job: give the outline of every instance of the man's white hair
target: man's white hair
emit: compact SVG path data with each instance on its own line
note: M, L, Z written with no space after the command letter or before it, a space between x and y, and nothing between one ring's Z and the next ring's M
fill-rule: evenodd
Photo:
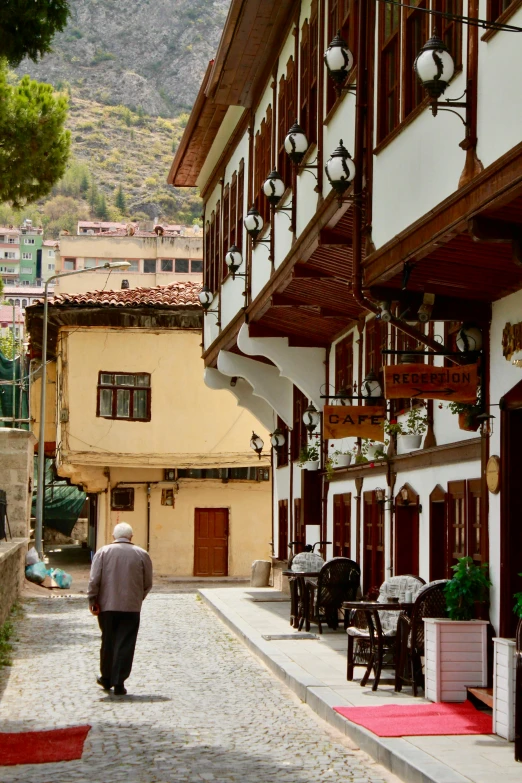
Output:
M128 523L124 522L119 522L114 528L113 535L114 539L125 538L130 540L133 535L133 529Z

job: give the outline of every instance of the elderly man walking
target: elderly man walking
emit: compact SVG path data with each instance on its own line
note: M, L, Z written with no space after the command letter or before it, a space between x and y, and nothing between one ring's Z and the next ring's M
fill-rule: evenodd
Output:
M113 532L114 542L100 549L93 558L88 589L89 608L92 614L97 616L102 635L100 658L101 676L97 678L97 683L108 691L113 686L115 696L126 695L124 684L131 671L140 620L140 614L142 603L152 587L152 562L147 552L132 543L133 530L131 526L123 522L116 525Z

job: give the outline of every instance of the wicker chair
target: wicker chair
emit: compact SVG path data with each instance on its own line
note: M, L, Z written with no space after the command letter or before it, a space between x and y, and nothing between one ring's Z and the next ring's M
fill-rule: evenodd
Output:
M520 619L517 626L516 641L517 669L516 674L515 709L515 761L522 761L522 619Z
M403 613L400 615L397 628L397 660L395 682L395 691L401 691L403 684L412 685L413 695L418 696L418 686L423 687L424 680L421 659L424 655L424 625L423 618L443 618L447 616L446 603L444 588L448 580L438 580L422 587L418 594L410 617Z
M382 668L395 668L395 646L397 625L400 611L385 611L374 614L355 609L349 617L347 663L347 680L353 681L354 666L365 666L366 670L360 682L361 686L365 686L373 668L376 670L372 689L377 690ZM405 592L410 591L414 598L425 583L421 577L410 575L394 576L383 583L380 588L378 601L382 603L388 603L391 598L399 598L399 601L405 601Z
M360 566L351 559L340 557L335 557L324 564L317 579L305 578L306 598L306 617L301 619L300 628L306 621L306 630L309 630L310 623L314 622L318 624L319 633L322 634L322 623L326 622L328 626L336 630L339 623L339 612L344 601L351 601L355 600L360 584Z

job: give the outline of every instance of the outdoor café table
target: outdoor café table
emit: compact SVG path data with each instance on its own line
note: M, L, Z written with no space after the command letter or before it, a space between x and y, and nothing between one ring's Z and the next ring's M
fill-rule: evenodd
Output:
M319 572L300 572L289 569L283 571L283 575L289 577L290 599L290 625L295 628L299 629L301 618L306 618L307 612L305 582L305 578L315 577L319 577Z
M377 601L367 601L363 600L346 602L342 603L342 608L347 611L354 610L363 611L367 617L372 655L370 655L368 665L365 673L360 684L365 685L373 667L375 674L372 690L377 690L383 665L385 643L389 643L395 638L384 635L379 616L380 611L402 611L409 615L414 605L413 602L397 602L381 603ZM397 656L399 644L395 636Z

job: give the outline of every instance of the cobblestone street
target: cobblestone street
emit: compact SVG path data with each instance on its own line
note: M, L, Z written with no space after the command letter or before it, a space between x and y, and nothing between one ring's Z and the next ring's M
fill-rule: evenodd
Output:
M350 747L346 739L322 722L233 637L193 592L154 592L144 604L133 673L127 683L129 694L121 699L105 693L94 683L98 670L99 634L96 620L89 615L85 598L47 597L25 601L26 616L19 624L13 666L0 672L0 716L3 731L39 730L85 724L91 725L82 760L43 765L3 767L0 773L2 783L68 783L76 780L97 783L179 783L202 781L254 783L277 781L308 783L319 780L358 783L398 780L363 753Z

